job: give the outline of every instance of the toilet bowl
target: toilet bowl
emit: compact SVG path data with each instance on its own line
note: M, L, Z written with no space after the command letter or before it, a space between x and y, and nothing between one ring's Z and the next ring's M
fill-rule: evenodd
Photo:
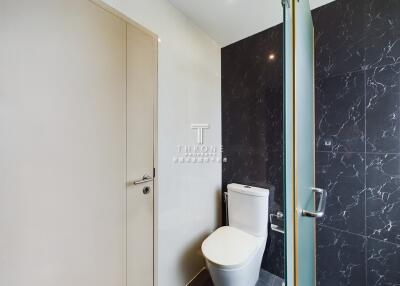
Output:
M230 184L228 187L228 202L229 226L220 227L204 240L201 250L206 261L206 265L210 273L212 279L215 286L254 286L258 280L262 259L266 244L268 233L268 200L269 190L257 188L236 184Z
M258 280L261 262L266 243L266 238L258 238L233 227L228 226L219 228L206 239L202 245L202 251L206 261L206 265L209 271L215 286L246 286L255 285Z

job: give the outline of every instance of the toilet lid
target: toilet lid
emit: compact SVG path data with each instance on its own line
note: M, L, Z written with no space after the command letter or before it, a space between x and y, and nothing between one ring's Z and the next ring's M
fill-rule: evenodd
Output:
M260 239L254 236L233 227L226 226L218 229L209 236L202 244L202 251L204 256L210 261L221 266L224 266L228 268L237 267L245 264L248 260L256 251L260 243Z

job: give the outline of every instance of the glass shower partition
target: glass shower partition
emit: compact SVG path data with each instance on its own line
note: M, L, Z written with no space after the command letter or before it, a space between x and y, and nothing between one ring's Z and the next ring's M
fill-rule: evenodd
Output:
M314 171L314 91L314 33L309 0L283 0L284 22L285 83L284 100L284 117L285 155L284 160L285 180L285 272L286 286L308 286L315 285L316 269L315 261L316 255L315 218L323 216L325 207L326 193L323 189L315 188Z

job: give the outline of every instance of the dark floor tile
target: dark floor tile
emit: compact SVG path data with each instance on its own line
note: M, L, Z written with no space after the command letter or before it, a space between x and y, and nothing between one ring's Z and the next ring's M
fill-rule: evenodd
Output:
M284 281L283 279L272 274L264 270L261 270L258 282L257 281L256 286L281 286ZM208 270L204 269L195 279L187 286L212 286L214 285Z
M368 239L367 246L367 286L396 286L400 285L400 245L393 244L375 240L373 239Z
M189 286L213 286L213 283L209 272L205 269L199 273L188 285Z
M266 271L262 271L261 270L259 279L256 285L257 286L271 285L275 285L276 276Z

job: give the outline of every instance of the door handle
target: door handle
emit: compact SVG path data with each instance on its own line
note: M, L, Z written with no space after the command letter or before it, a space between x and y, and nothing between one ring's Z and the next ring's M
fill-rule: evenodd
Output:
M150 176L145 174L142 178L137 179L133 181L130 181L126 184L129 185L137 185L145 183L152 181L153 181L153 178Z
M318 207L316 211L313 211L301 210L301 215L306 217L319 218L323 217L325 213L326 202L327 198L327 194L326 190L319 188L312 188L312 190L315 194L319 194L319 202Z

